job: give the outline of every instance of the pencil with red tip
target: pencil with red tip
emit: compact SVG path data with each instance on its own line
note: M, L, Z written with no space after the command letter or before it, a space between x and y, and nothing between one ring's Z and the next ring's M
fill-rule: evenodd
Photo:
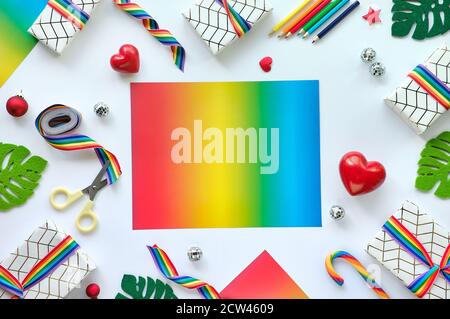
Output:
M300 29L302 27L309 21L326 6L332 1L330 0L325 0L318 5L318 6L302 19L287 33L285 37L287 38L294 34L296 34Z
M329 24L314 38L312 42L315 43L321 39L326 36L326 34L332 30L337 25L348 15L356 8L360 5L360 1L356 1L351 5L334 20Z

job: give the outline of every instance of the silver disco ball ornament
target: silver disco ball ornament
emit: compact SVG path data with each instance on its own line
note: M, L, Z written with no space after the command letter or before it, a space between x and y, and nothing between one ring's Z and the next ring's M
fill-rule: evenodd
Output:
M365 48L361 53L361 60L366 63L370 63L374 61L375 61L376 55L376 51L372 48Z
M331 218L335 220L339 220L345 217L345 211L341 206L335 205L334 204L331 208L329 213L330 213Z
M108 105L102 102L100 102L94 105L94 111L96 114L98 116L102 118L107 117L110 111Z
M370 65L370 69L369 70L372 76L376 78L380 78L384 76L386 71L385 67L382 63L378 62L377 62Z
M203 254L201 249L198 247L190 247L187 253L189 260L195 262L195 261L199 261L202 257Z

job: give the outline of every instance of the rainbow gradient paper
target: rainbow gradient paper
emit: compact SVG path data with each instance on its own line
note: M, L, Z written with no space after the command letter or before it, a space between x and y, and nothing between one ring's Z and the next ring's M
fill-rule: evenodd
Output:
M47 3L47 0L0 0L0 88L30 52L37 42L35 38L26 31L33 23Z
M260 255L223 289L220 293L221 298L226 299L306 299L310 298L306 294L295 282L267 251L263 251Z
M278 81L271 82L187 83L131 83L132 122L133 192L133 229L272 227L321 227L320 156L319 100L319 81ZM171 157L171 149L176 142L171 140L172 131L179 126L193 131L194 120L202 120L204 130L209 127L215 127L224 131L228 128L279 128L279 169L276 174L266 175L260 174L260 164L247 163L175 164Z

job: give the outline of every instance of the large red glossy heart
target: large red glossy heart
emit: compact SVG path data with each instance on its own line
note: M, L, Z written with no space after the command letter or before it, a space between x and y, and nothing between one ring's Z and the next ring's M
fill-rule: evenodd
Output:
M353 196L365 194L371 192L380 186L385 181L386 173L384 166L380 163L375 161L368 162L362 153L356 152L349 152L343 156L340 162L339 169L342 181L348 192Z
M115 54L111 57L110 62L111 66L115 71L123 73L138 73L140 66L140 62L139 53L137 48L130 44L126 44L121 46L118 54Z

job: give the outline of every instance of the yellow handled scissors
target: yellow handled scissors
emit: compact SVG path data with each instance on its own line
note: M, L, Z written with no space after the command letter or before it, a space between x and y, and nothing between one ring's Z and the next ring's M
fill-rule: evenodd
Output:
M97 192L107 185L107 179L102 179L111 162L108 159L103 165L100 171L92 183L87 187L81 190L74 192L70 192L66 187L60 187L53 189L50 195L50 203L55 209L60 211L64 210L78 200L84 195L88 195L89 199L88 200L76 219L76 226L79 231L85 233L89 233L96 229L98 222L97 214L92 210L94 205L94 200L97 194ZM81 225L83 220L88 220L91 222L86 226ZM66 198L62 202L55 199L59 196L62 196Z

